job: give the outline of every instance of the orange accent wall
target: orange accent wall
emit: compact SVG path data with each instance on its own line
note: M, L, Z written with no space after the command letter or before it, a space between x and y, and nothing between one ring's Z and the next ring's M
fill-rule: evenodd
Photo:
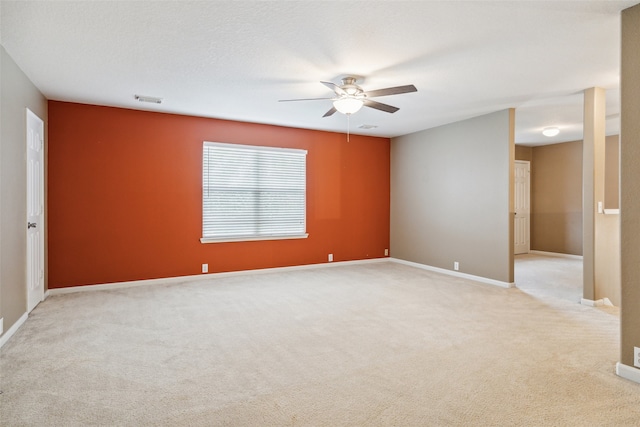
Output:
M321 263L333 252L335 261L381 258L389 244L390 186L390 139L352 135L348 143L344 134L72 103L48 101L48 242L49 288L53 288L201 274L201 265L208 262L210 273ZM307 150L307 239L200 244L202 212L202 141L299 148Z

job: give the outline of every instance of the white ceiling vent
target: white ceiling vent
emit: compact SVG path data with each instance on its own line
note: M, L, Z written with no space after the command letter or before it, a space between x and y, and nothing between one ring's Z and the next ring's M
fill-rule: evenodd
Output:
M135 95L135 99L141 102L146 102L150 103L161 104L162 102L162 98L153 97L140 95Z

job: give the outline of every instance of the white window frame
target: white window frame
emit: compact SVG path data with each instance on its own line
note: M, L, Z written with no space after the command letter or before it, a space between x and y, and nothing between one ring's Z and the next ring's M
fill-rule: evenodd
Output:
M306 227L306 160L307 150L235 144L203 141L202 176L202 234L201 243L213 243L247 241L295 239L307 238ZM279 187L277 183L269 189L271 193L294 191L296 193L300 192L299 185L303 183L303 216L301 229L294 232L258 231L254 234L231 235L227 234L215 236L214 229L207 233L207 224L214 220L212 212L207 212L208 188L216 188L219 196L227 191L231 194L238 191L258 195L266 191L259 180L260 173L263 169L258 168L252 170L257 176L250 174L256 182L247 184L249 180L239 179L234 184L230 170L228 175L216 176L210 173L210 165L206 164L207 158L206 151L217 148L222 152L233 153L240 161L259 158L278 156L285 157L290 154L294 158L303 159L302 166L296 164L297 170L287 182L295 182L299 186L294 190ZM300 169L301 167L304 182L300 183ZM213 181L214 186L210 186Z

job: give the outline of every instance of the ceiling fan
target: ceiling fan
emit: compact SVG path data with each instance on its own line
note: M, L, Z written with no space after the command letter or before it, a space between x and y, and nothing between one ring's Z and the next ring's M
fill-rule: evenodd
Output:
M350 115L360 110L363 105L375 109L389 113L395 113L399 108L386 104L371 100L370 98L400 94L414 92L418 91L414 85L409 85L393 87L369 91L364 91L360 86L356 84L357 78L353 76L342 77L342 85L336 85L335 83L322 81L321 83L334 91L335 95L334 97L302 99L296 99L280 100L279 102L318 100L333 100L333 107L322 116L327 117L332 115L337 111L347 115Z

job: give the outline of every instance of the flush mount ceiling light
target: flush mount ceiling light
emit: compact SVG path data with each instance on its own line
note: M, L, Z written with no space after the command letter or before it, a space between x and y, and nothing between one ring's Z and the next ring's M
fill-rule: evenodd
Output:
M548 128L544 128L542 132L544 136L548 137L552 137L558 135L560 131L559 128L555 127L546 127Z
M335 109L339 112L343 114L349 115L355 113L360 110L364 103L364 100L348 95L336 100L332 102Z

